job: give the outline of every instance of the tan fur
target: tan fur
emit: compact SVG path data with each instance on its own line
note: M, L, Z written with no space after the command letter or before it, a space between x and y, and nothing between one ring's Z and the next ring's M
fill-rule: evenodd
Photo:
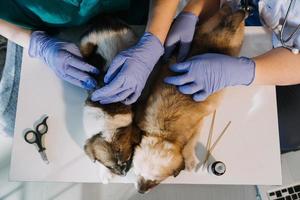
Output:
M222 96L222 91L215 93L202 102L197 103L189 96L179 93L176 87L169 85L163 83L163 78L175 74L167 70L169 66L174 63L174 58L161 68L160 76L154 86L150 96L138 120L138 125L144 134L140 145L136 148L133 163L135 172L138 177L138 190L143 193L158 184L166 178L173 175L177 175L184 165L190 169L194 168L197 163L195 159L195 146L200 130L203 119L217 108ZM238 11L233 14L229 6L225 5L220 11L200 27L196 31L190 55L191 56L201 53L220 53L237 56L242 43L244 26L243 21L245 14L243 11Z

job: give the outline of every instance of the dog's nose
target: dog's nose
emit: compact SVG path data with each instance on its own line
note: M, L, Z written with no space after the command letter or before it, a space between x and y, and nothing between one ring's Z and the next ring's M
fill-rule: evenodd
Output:
M121 174L125 176L126 175L128 170L127 167L127 163L123 163L120 168L121 170Z
M148 192L154 187L159 184L159 182L150 180L147 180L140 176L138 179L137 185L137 189L139 193L143 194Z
M149 191L147 190L138 189L138 191L140 194L144 194Z

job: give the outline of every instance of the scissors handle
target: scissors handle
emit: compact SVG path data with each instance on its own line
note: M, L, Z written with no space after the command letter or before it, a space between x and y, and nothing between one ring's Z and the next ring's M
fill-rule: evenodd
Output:
M40 134L41 135L43 135L47 133L48 132L48 128L47 121L48 117L49 116L45 117L43 121L36 126L36 132Z
M37 151L41 152L45 150L47 150L43 147L42 142L42 136L43 134L36 132L32 130L30 130L26 132L24 136L25 141L30 144L35 144L37 145L39 150ZM32 134L32 137L30 137L30 134Z
M37 135L36 132L32 131L34 130L30 130L26 132L24 136L24 138L27 143L32 144L36 143L37 139Z

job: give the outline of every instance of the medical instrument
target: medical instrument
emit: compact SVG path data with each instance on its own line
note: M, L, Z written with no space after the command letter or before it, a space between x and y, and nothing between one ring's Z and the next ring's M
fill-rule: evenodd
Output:
M224 163L220 161L216 161L212 163L211 163L208 167L207 169L209 173L214 175L219 176L223 175L226 171L226 167Z
M29 130L25 132L24 137L25 141L30 144L36 144L38 148L38 152L39 152L43 161L47 164L49 164L49 162L47 156L45 152L46 148L44 147L42 143L42 139L43 135L47 133L48 129L47 121L48 117L47 115L42 121L42 122L36 125L35 130Z
M285 17L284 22L279 33L280 33L280 40L283 46L284 47L290 50L295 54L298 54L299 53L299 49L295 48L296 47L286 45L287 41L288 43L300 29L300 23L297 27L293 32L287 39L283 39L283 35L285 27L286 27L287 19L288 16L291 8L291 6L295 0L291 0L288 10Z
M275 35L280 42L282 46L283 47L289 50L294 54L299 54L300 49L293 46L288 45L287 43L291 41L291 40L296 34L300 29L300 23L297 27L290 35L290 36L285 39L284 36L283 37L286 28L287 20L288 17L292 6L295 1L296 0L291 0L282 25L280 24L278 25L274 28L269 27L264 21L262 18L261 20L265 26L272 30L275 34Z

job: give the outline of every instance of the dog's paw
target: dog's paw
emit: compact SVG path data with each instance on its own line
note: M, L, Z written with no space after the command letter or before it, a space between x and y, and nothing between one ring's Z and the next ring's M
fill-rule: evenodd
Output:
M108 184L113 177L113 173L108 169L104 166L101 166L99 172L99 174L100 182L104 184Z
M198 158L194 155L192 156L187 157L189 158L185 158L185 169L188 171L192 171L196 170L196 168L199 163L199 162Z

